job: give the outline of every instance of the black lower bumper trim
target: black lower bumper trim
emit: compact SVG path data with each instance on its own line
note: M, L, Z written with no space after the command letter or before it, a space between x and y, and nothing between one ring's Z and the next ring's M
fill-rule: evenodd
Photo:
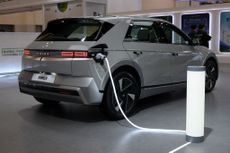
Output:
M29 83L25 83L19 82L20 92L31 95L35 97L37 97L51 100L60 101L70 102L82 104L83 102L80 97L78 91L71 90L67 89L61 89L53 87L51 87L35 84Z
M49 92L62 94L67 95L75 96L79 96L79 93L77 91L65 89L61 89L53 87L50 87L32 84L27 84L19 83L19 86L25 88L31 89L44 91Z

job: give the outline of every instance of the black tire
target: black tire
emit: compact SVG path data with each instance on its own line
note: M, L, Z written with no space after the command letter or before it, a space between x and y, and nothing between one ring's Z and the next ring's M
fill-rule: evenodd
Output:
M139 97L140 93L140 85L136 78L130 73L125 71L120 71L113 75L114 82L119 100L121 104L121 106L123 110L127 116L131 115L131 113ZM103 111L110 119L115 120L121 119L124 117L123 116L120 111L115 98L111 82L108 83L104 94L102 105L101 107Z
M218 70L217 63L213 60L209 60L205 63L206 69L206 81L205 88L206 92L211 92L215 86L218 76Z
M56 105L60 103L60 101L49 100L47 99L36 97L34 97L37 101L45 105Z

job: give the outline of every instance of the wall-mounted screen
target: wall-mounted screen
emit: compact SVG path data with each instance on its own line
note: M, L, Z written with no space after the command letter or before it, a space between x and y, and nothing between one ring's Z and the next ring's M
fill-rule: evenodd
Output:
M150 18L153 18L162 19L167 21L171 23L173 22L173 17L169 15L170 16L155 16Z
M230 52L230 12L222 12L220 16L220 51L223 52Z
M201 14L190 14L182 15L182 30L187 34L189 34L191 31L192 26L196 26L198 29L199 25L205 25L205 30L208 34L209 32L209 19L210 21L209 13L203 13Z

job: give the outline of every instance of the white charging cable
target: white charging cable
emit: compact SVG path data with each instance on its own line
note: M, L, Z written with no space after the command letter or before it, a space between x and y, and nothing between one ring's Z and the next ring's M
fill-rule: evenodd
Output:
M119 102L116 90L114 83L114 82L111 71L109 62L106 56L102 55L98 55L100 56L104 56L101 58L105 59L107 67L108 67L108 70L111 82L113 89L113 90L117 104L123 116L129 124L136 128L140 130L151 132L160 133L175 134L185 134L185 131L183 130L178 130L162 129L158 129L146 128L139 126L135 124L131 121L129 119L124 112L121 107Z

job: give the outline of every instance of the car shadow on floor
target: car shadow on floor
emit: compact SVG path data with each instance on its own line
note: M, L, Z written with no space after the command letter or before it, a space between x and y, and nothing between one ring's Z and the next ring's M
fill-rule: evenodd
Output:
M43 118L45 118L44 115L46 116L58 118L75 121L78 122L89 123L93 123L105 121L111 121L100 111L99 107L95 106L86 106L77 104L69 103L64 103L64 102L57 105L51 105L49 106L40 104L36 105L33 106L20 111L19 113L25 120L29 120L32 122L37 120L38 118L39 122ZM166 93L154 96L140 100L134 110L134 114L132 115L138 115L138 112L160 105L165 105L165 104L174 102L176 100L185 98L185 90L181 90L173 92L167 93Z
M47 116L65 119L80 122L98 122L106 120L105 116L101 113L98 107L94 106L85 106L77 104L65 103L59 103L61 104L53 105L44 105L40 104L30 107L32 108L27 108L19 112L22 117L23 115L23 118L30 118L31 116L40 118L40 117L45 115Z
M159 106L161 105L165 105L182 99L186 99L186 89L181 89L174 91L160 94L146 98L139 100L137 104L134 109L133 114L136 114L142 111L143 110L153 107ZM186 102L187 101L183 102L186 103Z

